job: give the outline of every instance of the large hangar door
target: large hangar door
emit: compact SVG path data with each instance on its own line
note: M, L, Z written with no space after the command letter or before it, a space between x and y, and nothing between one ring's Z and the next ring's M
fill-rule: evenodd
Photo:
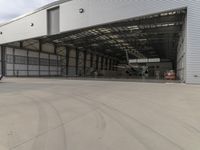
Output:
M180 38L181 33L184 28L185 19L187 11L186 9L178 9L135 18L126 19L115 22L72 31L67 33L63 32L60 36L54 36L48 37L48 42L57 44L66 47L74 52L74 57L70 53L68 75L102 77L107 78L105 77L132 79L164 79L175 80L177 75L178 79L184 80L184 59L181 58L185 52L184 43L184 33L182 36L183 38ZM86 66L84 65L87 60L81 53L89 53L90 61L90 65ZM176 57L178 52L178 58Z
M53 35L59 33L60 29L59 24L60 20L59 17L60 19L59 14L59 7L58 7L48 10L48 17L47 15L48 21L48 35Z

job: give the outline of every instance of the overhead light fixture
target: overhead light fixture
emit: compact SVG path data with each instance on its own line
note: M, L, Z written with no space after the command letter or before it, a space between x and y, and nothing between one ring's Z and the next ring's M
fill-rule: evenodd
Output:
M119 37L116 35L112 35L109 37L114 39Z
M167 13L161 13L160 16L167 16L169 14Z
M117 42L121 43L125 41L122 40L117 40Z
M113 40L109 41L107 42L111 44L117 43Z
M136 25L132 26L128 26L127 28L131 30L138 30L140 28Z
M107 28L99 28L99 31L106 33L111 33L111 29Z
M140 41L147 41L147 39L137 39Z
M175 10L174 12L169 12L169 15L175 15L176 14Z
M172 23L168 24L168 26L174 26L175 24L176 23Z

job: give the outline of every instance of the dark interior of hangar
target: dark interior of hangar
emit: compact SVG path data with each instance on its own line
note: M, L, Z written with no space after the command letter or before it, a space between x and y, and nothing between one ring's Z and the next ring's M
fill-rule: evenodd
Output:
M61 64L61 75L72 76L90 76L132 78L164 78L164 72L172 70L176 73L178 79L182 78L184 70L183 66L184 56L179 56L184 46L185 23L186 13L185 9L180 10L176 10L130 19L103 25L69 32L42 38L34 39L40 43L45 44L47 43L52 44L57 48L56 53L62 57L60 64ZM74 65L70 65L69 53L65 50L74 50L74 56L75 60ZM34 45L34 42L30 42L30 44L26 44L26 48ZM112 73L106 73L106 71L113 71ZM87 60L90 63L87 65ZM22 41L27 43L29 41ZM64 50L60 47L66 48ZM73 72L74 69L74 74L69 72ZM83 62L80 62L81 58Z

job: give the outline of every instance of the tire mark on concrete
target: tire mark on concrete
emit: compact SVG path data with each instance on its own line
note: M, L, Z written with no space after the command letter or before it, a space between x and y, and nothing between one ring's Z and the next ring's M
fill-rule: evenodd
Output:
M101 130L100 131L100 133L98 134L100 134L98 138L101 139L103 138L105 133L106 127L106 122L104 118L104 117L99 110L95 110L97 111L94 111L94 115L96 116L97 122L97 129Z
M99 101L92 100L88 97L81 95L73 94L75 98L76 97L79 98L79 101L83 101L82 102L90 105L99 106L99 109L112 118L125 127L126 125L126 129L135 137L137 134L137 137L141 144L142 144L148 149L154 149L148 146L149 145L148 143L144 143L143 138L144 137L141 137L139 133L134 132L135 128L134 130L130 125L124 124L124 122L122 118L123 117L127 118L133 121L155 135L156 135L164 140L175 147L178 150L184 150L184 148L177 144L172 141L172 140L158 132L140 121L133 117L123 112L122 112L115 108L105 104L106 103L97 102ZM122 116L121 119L119 119L119 116ZM108 112L109 109L110 112ZM105 111L106 109L107 111Z
M61 124L61 126L60 126L62 131L61 134L62 134L61 137L63 138L61 138L63 141L64 150L65 150L69 149L67 147L67 137L64 125L64 121L63 121L61 116L59 112L55 106L49 102L45 101L45 103L47 103L50 107L51 105L51 107L54 111L59 120L59 124Z
M38 128L37 135L38 135L45 131L48 127L48 119L47 114L43 106L42 102L40 102L30 97L29 98L32 102L33 100L33 103L37 106L38 114L39 115L38 118L39 118L38 123ZM36 136L33 143L32 148L32 150L44 150L45 148L45 138L42 136Z
M74 97L75 99L73 100L84 101L84 103L92 107L95 107L102 111L102 106L105 107L109 107L110 110L116 111L123 116L132 120L136 122L150 131L160 137L165 140L169 143L170 143L180 150L181 150L185 149L173 141L169 138L163 135L157 131L140 121L135 118L134 117L127 114L123 112L122 112L115 108L98 101L93 100L93 98L91 101L91 98L84 96L87 94L79 93L80 94L75 93L71 93L70 96L70 97ZM65 94L62 93L58 93L63 95ZM86 100L83 100L84 99Z
M162 118L164 115L164 119L165 117L169 118L170 117L173 121L178 123L179 125L184 127L184 128L193 132L196 132L200 134L200 129L197 128L188 123L181 120L177 118L176 118L172 115L170 115L166 113L163 111L161 112L163 112L162 114ZM159 112L162 110L160 109L158 108L161 108L162 105L160 105L154 102L150 101L144 101L146 102L139 100L135 100L138 102L143 104L141 105L148 105L145 103L148 103L152 105L153 106L157 105L160 107L155 107L155 109ZM120 99L118 98L123 98L119 96L117 97L116 98ZM160 113L156 113L158 114L156 115L161 115ZM153 108L152 106L151 108Z
M61 116L60 115L60 114L56 107L49 102L45 101L47 100L42 100L42 103L44 103L45 106L49 106L49 108L51 108L58 119L59 121L60 127L62 131L60 132L61 134L60 136L63 141L63 145L65 150L67 150L67 146L66 141L67 143L66 133L65 129L63 125L64 123ZM44 150L45 148L44 146L45 142L46 138L45 140L44 133L43 136L41 136L37 137L35 142L34 143L32 150ZM42 114L45 114L44 110L41 115L41 112L40 114L40 127L38 133L42 133L42 131L44 131L48 129L48 125L47 123L47 126L43 126L45 121L42 119L45 119L45 117L42 117ZM40 104L41 102L38 102L41 100L35 100L37 99L30 96L25 96L28 97L35 102ZM40 107L42 105L39 105L39 106ZM39 110L41 111L41 109ZM46 117L47 119L47 116ZM48 119L47 121L48 122Z
M65 124L60 124L57 126L49 129L44 132L30 138L14 146L13 146L11 150L13 150L25 144L34 140L35 140L36 137L39 137L49 133L50 132L59 128L62 126L66 126L68 124L72 122L88 115L94 112L96 110L90 110L92 111L88 111L88 112L78 116L66 122L63 123Z
M161 110L160 108L163 106L159 104L154 102L150 99L150 101L148 98L148 101L138 100L139 99L134 99L134 101L136 101L142 104L143 105L147 105L147 103L153 106L158 105L158 107L154 107L158 112L162 111L163 112L162 115L163 115L162 118L164 115L164 119L165 117L169 118L170 117L173 121L174 122L175 122L187 130L192 131L190 132L195 132L196 134L196 132L200 134L200 129L199 129L184 121L181 121L183 120L177 118L172 115L170 115ZM124 97L118 96L120 95L116 96L113 94L112 93L112 98L120 99L118 98L124 99ZM125 88L120 89L126 91L126 88ZM160 113L156 113L157 115L161 115ZM150 93L149 95L153 96L154 95ZM149 107L148 105L147 107ZM152 106L151 108L153 108Z
M69 95L67 95L74 99L75 100L82 103L87 105L88 106L92 109L98 110L100 113L104 113L105 114L113 120L113 118L112 118L106 113L102 112L102 109L100 105L98 105L100 104L92 100L88 100L88 99L83 100L83 98L82 94L72 93ZM131 136L135 139L145 148L143 149L150 150L149 147L144 144L143 141L138 138L135 137L135 135L133 136ZM125 127L121 125L121 123L115 120L114 121L116 122L123 128L127 131L128 134L130 134L130 133L129 129L125 128L124 128ZM60 94L64 96L66 95L62 93L60 93L56 92L58 93L56 94Z
M97 128L101 130L101 135L99 135L99 139L102 139L104 136L105 131L106 127L106 122L103 115L102 115L100 111L99 113L98 107L89 105L86 106L89 106L91 110L95 110L93 112L96 117L97 123ZM73 97L73 95L68 96L71 97ZM65 100L61 100L59 101L63 101ZM48 100L51 101L51 99Z
M12 149L11 147L10 150L14 150L23 145L27 143L35 140L35 139L45 135L46 134L47 134L52 131L65 126L66 125L76 120L86 116L87 115L88 115L97 110L98 109L93 109L83 114L79 115L68 121L64 122L63 122L60 124L54 127L48 129L46 128L43 132L39 133L35 136L31 137L28 139L24 141L13 146L12 145ZM28 97L29 99L31 98L29 97ZM37 149L32 149L35 150Z
M102 139L104 137L106 126L106 122L102 114L101 113L100 111L99 113L98 106L86 105L89 106L91 110L94 110L93 113L96 117L97 122L96 120L97 126L97 128L102 132L98 132L101 134L98 136L98 139ZM47 100L49 101L53 100L51 99L51 98ZM73 97L71 94L70 97ZM59 101L63 101L65 100L61 100Z
M74 93L73 96L74 100L78 101L82 103L86 104L91 107L95 107L97 109L101 112L105 114L120 125L120 126L126 130L128 134L132 133L130 132L128 128L126 128L123 126L122 126L121 122L117 121L111 117L110 116L109 114L103 112L101 106L99 106L99 104L93 102L95 101L92 101L92 104L90 100L89 103L87 99L87 101L82 99L82 96L80 95L76 95L76 97ZM133 136L134 138L135 139L145 148L143 149L150 150L148 146L143 143L144 142L135 136L137 135L134 135L134 136L131 134Z

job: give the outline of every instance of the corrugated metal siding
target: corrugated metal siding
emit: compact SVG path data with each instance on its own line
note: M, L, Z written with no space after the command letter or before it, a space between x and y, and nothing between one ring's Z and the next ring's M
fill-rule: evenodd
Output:
M186 41L187 37L186 39L187 33L186 35L187 23L187 18L186 16L185 22L183 26L182 30L180 34L179 43L178 41L177 56L177 75L178 79L179 79L183 82L187 81L186 80L186 76L185 72L186 66L186 53L187 39Z
M200 14L200 1L192 1L189 5L188 9L187 20L187 44L186 61L186 65L187 69L186 76L186 82L189 83L200 83Z
M47 35L47 13L44 9L44 11L39 12L29 16L25 17L24 18L13 22L6 25L0 27L0 31L3 33L0 36L0 44L3 44L18 41L22 40L29 39L33 38ZM33 26L31 25L32 23L33 25Z
M1 67L2 69L2 65L1 62L2 64L1 55L1 45L0 48L0 76L2 73Z
M60 63L60 59L57 55L49 53L45 53L33 51L29 51L25 49L18 49L6 47L6 75L9 76L61 76L61 72L60 69L61 67L59 61Z

